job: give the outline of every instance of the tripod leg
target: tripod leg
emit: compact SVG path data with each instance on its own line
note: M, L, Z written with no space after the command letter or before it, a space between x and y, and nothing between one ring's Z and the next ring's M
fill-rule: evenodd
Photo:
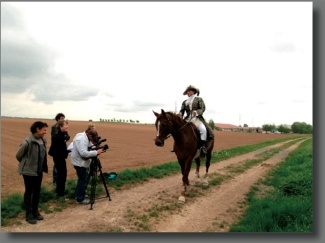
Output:
M99 169L100 173L100 176L106 191L107 196L109 199L110 202L111 200L111 198L107 187L105 179L102 172L101 167Z
M93 170L90 172L91 178L91 183L90 200L91 208L89 209L92 209L92 205L94 204L95 200L96 192L97 176L97 172Z

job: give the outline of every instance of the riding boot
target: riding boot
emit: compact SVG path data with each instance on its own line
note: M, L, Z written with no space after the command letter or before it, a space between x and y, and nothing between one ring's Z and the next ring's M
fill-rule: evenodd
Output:
M202 155L206 155L207 154L206 141L202 140L200 140L200 150Z
M204 123L205 126L207 130L207 140L213 139L214 138L214 134L212 129L210 125L206 123Z
M31 224L36 224L37 222L33 215L32 205L31 200L31 195L24 195L24 201L26 213L26 221Z

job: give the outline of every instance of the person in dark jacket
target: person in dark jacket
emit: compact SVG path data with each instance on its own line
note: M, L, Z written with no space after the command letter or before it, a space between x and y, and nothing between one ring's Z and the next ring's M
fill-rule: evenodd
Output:
M59 130L58 123L60 121L65 120L65 115L62 113L58 113L55 117L56 122L51 128L51 143L53 143L53 139L56 134L57 134ZM57 180L57 170L55 164L53 166L53 173L52 171L53 177L53 184L56 184Z
M36 224L38 220L43 220L44 218L40 213L38 209L39 201L40 197L41 187L43 176L43 172L48 173L46 145L46 140L44 137L47 132L48 125L41 121L36 121L31 125L30 129L31 135L25 139L20 146L16 154L16 158L19 162L18 173L22 175L24 180L25 189L24 196L24 205L26 212L26 221L31 224Z
M68 155L67 146L66 142L70 139L70 137L68 133L68 121L66 120L59 120L57 126L58 126L58 130L56 134L52 136L52 141L49 152L49 155L53 157L54 164L56 168L57 172L56 188L56 192L58 197L63 197L65 194L65 185L67 176L67 172L66 159Z

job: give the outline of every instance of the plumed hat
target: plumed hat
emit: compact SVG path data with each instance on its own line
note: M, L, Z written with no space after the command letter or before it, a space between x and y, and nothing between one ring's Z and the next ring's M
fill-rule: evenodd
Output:
M197 94L198 97L200 93L199 89L192 85L189 85L183 93L183 95L186 95L187 91L190 90L194 91L194 94Z

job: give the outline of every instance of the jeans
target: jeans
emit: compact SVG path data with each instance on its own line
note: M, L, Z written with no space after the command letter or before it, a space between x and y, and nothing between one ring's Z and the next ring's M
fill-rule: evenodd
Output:
M75 169L78 177L78 180L75 192L75 197L78 202L82 202L85 198L86 188L87 184L88 168L82 167L74 166Z

